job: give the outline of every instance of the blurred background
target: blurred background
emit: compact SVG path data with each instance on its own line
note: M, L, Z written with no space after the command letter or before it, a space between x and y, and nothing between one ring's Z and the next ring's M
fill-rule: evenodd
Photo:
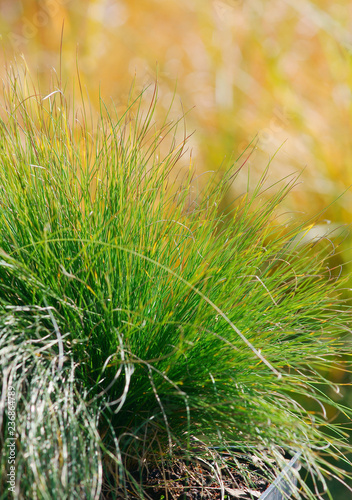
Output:
M34 79L39 78L46 87L52 67L59 72L61 43L63 80L71 90L78 66L83 87L88 91L93 108L99 106L99 92L108 104L111 99L118 108L125 109L132 81L137 92L158 80L159 88L158 113L165 114L174 98L170 118L177 118L187 111L186 124L188 133L196 131L189 140L189 146L196 169L200 172L216 169L236 158L250 145L245 154L252 153L247 161L254 184L272 158L269 178L272 183L294 172L301 172L300 185L295 188L287 202L287 209L306 219L322 211L320 218L323 233L329 228L352 223L351 201L352 163L352 2L348 0L270 0L68 0L0 0L0 29L2 50L0 54L0 77L4 74L5 64L24 58ZM351 272L352 236L343 242L340 259ZM345 491L340 494L336 485L333 498L344 500L352 497ZM351 405L352 394L347 387L343 394L345 404ZM243 190L240 180L233 186L234 196ZM329 375L341 382L339 373Z

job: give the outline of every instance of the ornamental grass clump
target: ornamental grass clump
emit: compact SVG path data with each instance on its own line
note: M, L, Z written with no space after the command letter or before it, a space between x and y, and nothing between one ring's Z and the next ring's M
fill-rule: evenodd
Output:
M329 269L329 255L337 250L330 240L304 243L299 235L310 227L295 224L293 215L278 216L278 207L296 181L288 179L264 195L266 173L253 191L250 187L225 209L220 210L244 163L241 158L224 173L209 173L198 180L191 167L178 171L178 161L184 162L186 140L177 141L179 122L155 122L156 90L147 109L143 92L121 115L102 103L98 118L82 104L79 109L70 106L58 83L45 94L31 87L28 76L12 69L3 87L0 131L0 343L2 396L0 409L2 498L7 498L9 419L6 395L10 386L16 394L16 498L149 498L142 471L180 458L191 461L195 454L205 461L219 449L255 449L263 463L271 463L272 478L282 465L283 452L301 452L302 467L313 477L311 490L301 479L298 487L301 498L315 498L328 489L328 477L337 477L343 482L346 474L331 458L347 464L346 454L350 450L345 431L329 419L333 411L340 410L349 418L352 412L327 395L338 388L326 378L327 370L348 368L343 353L351 351L344 338L350 319L349 305L342 299L343 280Z

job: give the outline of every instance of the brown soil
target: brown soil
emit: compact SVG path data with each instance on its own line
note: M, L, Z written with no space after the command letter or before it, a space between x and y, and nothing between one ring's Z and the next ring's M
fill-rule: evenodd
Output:
M230 500L254 500L259 498L272 481L273 474L270 466L265 465L261 459L254 455L234 451L233 453L223 453L206 459L194 456L189 460L178 459L160 466L148 466L142 471L135 471L131 474L135 481L129 481L124 492L120 491L120 498L131 499L142 498L136 492L136 487L133 483L142 485L144 493L144 498L151 500L219 500L223 498ZM104 498L113 498L108 496Z

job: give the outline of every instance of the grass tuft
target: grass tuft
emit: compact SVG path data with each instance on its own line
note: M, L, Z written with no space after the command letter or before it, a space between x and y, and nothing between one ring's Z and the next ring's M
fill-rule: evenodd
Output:
M345 430L331 420L337 409L350 418L352 412L327 395L337 387L325 377L333 368L347 370L350 363L340 357L351 351L344 338L349 331L350 309L343 297L344 280L330 271L329 260L336 249L323 240L307 242L300 237L312 226L296 224L291 216L278 217L278 207L297 181L288 178L263 200L267 171L254 189L249 189L225 210L219 210L241 170L239 160L220 176L215 172L201 187L191 168L175 180L178 162L185 153L186 141L177 142L179 123L165 122L158 127L153 118L157 101L157 88L146 111L144 93L131 103L122 117L102 103L98 119L82 104L80 109L71 108L63 91L55 85L46 95L33 87L28 76L13 68L4 84L0 128L0 355L2 370L2 396L0 409L1 445L5 446L8 435L6 396L9 385L16 389L16 494L18 498L84 498L147 497L133 471L175 457L175 450L185 458L194 455L195 442L202 443L203 457L211 450L234 446L243 450L254 446L264 461L275 457L280 468L281 451L301 451L303 465L315 480L311 489L302 481L299 486L301 498L320 498L319 491L327 489L326 477L338 476L343 481L347 473L326 461L326 456L349 463L346 454L350 451ZM6 499L7 453L1 453L1 485Z

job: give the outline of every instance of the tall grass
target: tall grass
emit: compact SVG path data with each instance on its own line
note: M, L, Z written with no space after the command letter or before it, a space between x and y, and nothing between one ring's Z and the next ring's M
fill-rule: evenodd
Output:
M296 182L292 178L275 187L269 201L261 202L267 172L255 188L250 189L224 210L219 209L231 184L236 181L243 158L219 176L215 171L202 186L190 167L176 180L177 163L185 152L186 141L177 142L177 123L154 124L153 115L157 101L156 90L146 111L143 93L120 116L102 103L98 119L82 104L79 110L69 104L57 81L46 94L33 87L28 76L13 68L4 84L0 128L0 347L2 372L1 429L2 498L6 498L7 386L12 385L16 390L17 462L16 498L84 498L146 496L134 475L133 493L131 472L150 463L171 459L175 451L191 457L195 442L205 443L205 448L254 445L262 457L279 456L277 447L302 453L302 462L317 484L312 491L301 481L300 496L315 499L327 488L326 477L337 476L343 481L346 474L326 460L326 455L345 461L349 447L344 430L332 422L331 413L339 409L349 416L351 412L328 397L326 388L338 389L323 376L326 367L349 368L338 359L348 349L343 339L350 320L349 306L340 297L343 280L329 270L329 254L337 249L328 242L302 243L297 236L304 229L288 215L278 217L277 207Z

